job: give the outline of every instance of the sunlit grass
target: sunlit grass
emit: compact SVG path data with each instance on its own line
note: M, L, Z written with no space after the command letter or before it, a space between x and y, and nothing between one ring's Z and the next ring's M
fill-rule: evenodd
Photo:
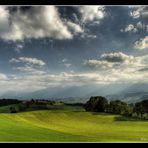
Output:
M64 107L64 109L56 110L46 110L32 111L13 114L7 113L0 113L0 141L16 141L45 142L81 142L85 141L90 142L133 142L144 142L148 141L148 122L140 121L132 121L128 120L124 121L118 120L118 115L100 114L96 113L86 112L83 109L79 108Z

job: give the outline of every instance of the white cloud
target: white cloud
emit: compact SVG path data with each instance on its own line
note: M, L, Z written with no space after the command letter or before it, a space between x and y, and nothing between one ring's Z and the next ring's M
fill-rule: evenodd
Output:
M148 17L148 7L143 5L142 6L130 7L129 8L131 9L130 14L130 16L134 18L135 19L137 19L141 17L143 19L147 19Z
M131 12L130 15L131 16L135 19L140 17L140 13L139 9L136 10Z
M13 58L12 59L8 61L11 63L19 63L20 61L20 60Z
M34 65L42 67L43 66L46 64L45 62L41 60L36 58L24 57L20 57L17 59L13 58L8 62L13 63L17 63L22 62L26 64L27 65Z
M77 6L79 12L80 12L81 16L81 20L77 20L80 21L76 23L61 17L57 7L55 6L36 6L30 7L27 11L23 11L19 5L15 11L10 11L11 6L0 6L0 38L7 41L22 41L26 39L36 39L49 37L50 38L62 40L67 39L73 39L74 36L78 34L82 34L80 35L86 34L83 36L79 36L82 37L94 38L97 36L93 35L89 35L84 32L86 32L84 27L82 27L84 23L88 23L92 22L92 24L100 23L100 22L105 16L105 7L103 6ZM16 50L18 53L22 47L17 47Z
M85 23L91 22L94 21L101 22L99 21L105 17L105 10L104 6L78 6L78 9L82 16L82 22Z
M18 9L18 11L11 13L10 13L8 9L10 7L5 7L1 6L0 9L1 14L0 19L0 38L7 40L11 40L14 41L28 39L33 38L37 39L39 38L50 37L56 39L72 39L73 37L72 33L68 30L68 28L61 19L57 9L55 6L35 6L31 8L26 12L21 11L21 9Z
M68 61L68 59L64 58L62 61L63 63Z
M22 73L21 75L9 76L9 77L3 74L0 74L1 83L0 84L0 91L13 91L17 90L25 92L32 92L34 91L52 87L58 87L81 86L89 84L100 84L121 83L125 82L129 83L142 82L148 82L148 76L147 69L148 57L147 55L143 56L139 56L135 57L136 56L127 55L121 52L118 52L114 53L108 53L102 54L98 60L89 60L84 64L90 67L95 68L95 71L91 70L85 72L80 73L78 72L66 72L56 73L52 74L44 70L33 68L35 67L28 66L20 67L16 67L15 70L17 70ZM103 72L100 68L100 67L104 69ZM13 58L12 62L15 61Z
M32 74L33 76L33 74L37 75L41 75L47 73L45 71L37 69L38 68L34 68L30 66L26 66L22 67L17 67L12 69L17 70L24 73L28 74Z
M139 18L140 17L142 12L145 7L146 6L139 6L135 7L128 7L131 8L130 16L134 18L135 19Z
M18 90L21 92L32 92L38 90L45 89L45 88L61 86L63 87L76 86L80 86L92 83L102 83L110 81L113 81L113 78L108 78L110 77L104 76L102 77L101 75L94 73L71 73L61 72L63 73L55 74L42 74L38 75L34 74L22 76L16 76L10 77L7 81L5 80L1 81L0 86L0 92L14 91Z
M42 71L43 66L47 65L46 64L45 62L39 59L35 58L24 57L20 57L17 59L13 58L8 62L13 63L20 63L24 65L20 66L15 65L13 68L13 70L17 71L16 70L20 73L22 73L26 75L26 74L29 75L39 75L46 74L46 73L43 69Z
M90 67L98 69L98 68L102 69L101 68L105 69L108 68L112 68L113 66L113 64L106 61L102 61L93 59L92 60L88 60L84 62L84 64Z
M19 60L27 64L36 65L40 66L44 66L45 64L45 62L36 58L22 57L20 57Z
M148 66L147 68L148 61L148 57L147 55L141 56L131 56L121 53L110 53L108 54L104 54L98 59L94 59L85 61L84 64L92 69L93 72L94 70L94 73L98 73L102 78L102 80L105 76L106 80L108 78L112 83L112 81L117 83L117 82L121 83L125 82L126 83L148 82L148 78L147 80L148 74Z
M130 25L127 25L125 29L122 29L119 31L124 32L134 32L134 33L138 31L136 27L135 28L133 24L128 24Z
M141 40L136 41L134 45L134 48L138 50L143 50L148 48L148 36L144 36L146 37L139 39Z
M146 66L143 62L145 58L141 57L136 57L127 55L121 52L118 52L114 53L102 54L99 59L88 60L84 62L84 64L90 67L94 68L98 70L107 70L107 71L112 69L116 70L127 71L135 71L138 67L138 69L142 67L145 67Z
M66 73L68 72L62 72L57 74L41 73L40 74L32 73L29 75L13 76L6 79L8 80L2 79L0 85L0 92L14 91L18 90L24 92L32 92L34 91L52 87L58 87L81 86L89 84L101 84L120 83L126 82L129 83L134 83L139 81L140 82L144 82L148 81L148 72L132 71L128 69L125 70L121 69L117 69L111 68L110 71L104 72L102 73L96 72L91 71L93 72L78 73L72 72Z
M124 29L120 29L120 32L130 32L135 33L139 31L143 31L147 32L148 30L148 25L145 24L140 21L138 22L134 25L135 24L130 24L125 27Z
M68 21L67 24L69 28L70 29L75 33L73 34L82 33L85 31L80 27L81 26L72 22Z
M0 73L0 80L6 80L7 78L8 77L4 74Z
M128 62L133 62L134 58L135 57L131 56L125 54L121 52L115 52L113 53L106 53L101 55L101 59L105 60L109 62L121 62L119 63Z

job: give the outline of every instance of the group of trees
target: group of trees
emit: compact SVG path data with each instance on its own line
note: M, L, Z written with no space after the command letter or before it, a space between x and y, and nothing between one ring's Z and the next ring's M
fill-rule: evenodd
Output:
M118 114L130 117L136 117L146 119L146 116L148 116L148 100L144 100L140 102L134 103L136 104L132 106L132 105L127 104L127 103L120 100L116 100L112 101L109 102L105 97L99 96L95 96L91 97L85 104L84 107L86 111L98 112L102 112Z
M32 106L36 107L40 107L38 106L43 107L44 107L48 105L52 105L55 104L55 101L48 100L40 99L36 100L33 99L26 101L22 104L25 104L27 108L28 107L32 107L30 106L34 107Z
M133 112L137 114L135 115L139 117L139 118L143 118L146 119L148 114L148 100L143 100L143 101L135 103L135 105L133 109Z
M101 112L105 112L105 110L106 110L108 105L108 101L105 97L99 96L93 96L95 97L91 97L90 100L88 100L84 106L87 112L88 111Z
M22 101L20 101L16 99L0 99L0 106L4 106L14 104L18 104Z
M142 119L148 119L148 100L144 100L136 103L134 104L127 104L127 103L120 100L116 100L108 101L105 97L101 96L92 96L85 104L79 103L70 104L66 104L66 105L79 106L84 106L84 107L86 111L97 112L102 112L109 113L118 114L130 117L136 117ZM48 109L52 106L56 104L58 102L47 100L36 100L32 99L27 101L21 101L14 99L1 99L0 102L0 106L12 105L10 107L10 112L13 113L14 113L26 110L27 108ZM65 104L66 103L60 102L61 103Z
M38 99L38 100L31 99L31 100L24 101L20 101L19 104L15 105L15 106L11 104L13 106L10 106L9 111L10 109L10 113L15 113L23 111L27 109L49 109L49 106L51 106L55 104L55 101L46 100L42 99Z

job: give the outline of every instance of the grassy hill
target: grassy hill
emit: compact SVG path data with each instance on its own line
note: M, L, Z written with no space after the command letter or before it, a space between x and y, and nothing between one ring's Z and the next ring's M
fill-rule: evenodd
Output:
M148 122L144 121L134 121L127 119L129 118L124 118L118 115L101 114L97 113L86 112L80 107L64 106L63 109L41 110L31 111L18 113L14 114L7 113L0 113L0 141L3 142L7 141L10 142L137 142L135 141L142 142L148 142ZM6 111L8 107L1 107L0 112Z

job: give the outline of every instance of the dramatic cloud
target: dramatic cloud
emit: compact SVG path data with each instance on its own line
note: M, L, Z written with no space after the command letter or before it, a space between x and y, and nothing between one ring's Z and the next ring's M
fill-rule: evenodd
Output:
M93 60L89 60L85 61L85 63L84 64L90 67L94 68L98 70L107 70L107 71L111 69L125 71L126 73L127 69L129 72L129 70L133 71L137 70L137 68L145 67L146 66L143 62L145 58L148 58L144 56L145 57L136 57L127 55L121 52L116 52L118 53L114 53L102 54L98 60L94 59Z
M21 71L23 75L17 76L18 75L11 76L11 75L8 77L3 74L0 74L1 84L0 82L0 87L3 91L4 92L9 90L10 91L14 91L18 89L23 92L32 92L34 91L52 87L57 87L82 86L88 84L101 84L122 83L129 83L146 82L148 81L147 77L148 77L147 69L148 57L147 55L134 57L134 56L127 55L121 52L117 52L115 53L108 53L102 54L98 60L89 60L85 62L85 66L86 65L93 68L97 68L97 71L81 72L83 73L75 72L63 72L57 73L52 74L44 70L37 69L33 67L28 66L20 67L16 67L15 70ZM22 58L17 58L19 59L11 59L11 61L9 62L19 63L21 59L26 62L26 61L32 63L39 63L31 60L26 59ZM63 59L63 63L65 64L69 60ZM104 71L100 71L100 67L104 68ZM31 89L29 89L30 87L31 85Z
M93 21L97 21L99 23L101 19L103 19L105 16L105 10L104 6L80 6L78 7L80 14L81 12L82 18L82 22L85 23L92 22Z
M71 31L75 34L79 33L83 33L85 31L80 27L81 26L72 22L68 21L67 24L70 30L73 30Z
M71 86L87 86L92 85L101 87L102 84L110 84L110 85L119 83L122 88L124 82L128 87L133 83L148 83L148 57L146 49L148 48L148 38L147 34L148 30L147 6L121 6L117 7L113 6L72 6L70 7L62 6L0 6L0 57L0 94L2 97L2 92L7 92L11 95L11 91L33 92L34 91L49 88L49 92L53 86L55 91L64 86L64 91ZM89 59L82 63L84 59ZM139 53L138 50L144 50ZM93 86L92 89L94 91Z
M73 36L71 32L69 31L67 27L61 19L57 9L55 6L38 6L32 7L27 11L25 11L25 12L18 8L17 11L12 12L10 13L9 7L5 7L1 6L0 9L1 14L0 19L0 36L2 39L9 40L14 40L12 41L28 39L33 38L37 39L39 38L50 37L56 39L71 39Z
M109 62L122 62L120 63L125 62L133 62L134 58L135 57L131 56L125 54L121 52L115 52L113 53L103 54L101 55L101 59L105 60Z
M61 72L63 73L55 74L43 74L37 75L35 74L23 76L15 76L11 77L7 80L3 79L0 84L0 92L3 93L7 92L8 91L13 91L18 90L21 92L31 92L51 87L55 87L59 86L62 87L77 86L81 86L86 84L87 83L104 83L104 81L108 82L109 81L113 81L113 79L108 77L104 76L103 77L98 74L90 73L71 73ZM31 90L30 88L31 85Z
M109 82L124 83L134 83L148 82L147 76L148 76L147 70L148 68L147 66L148 62L148 57L147 55L143 56L131 56L118 52L120 53L116 53L102 54L99 59L88 60L84 62L85 65L89 67L95 72L99 74L102 78L102 79L105 78L103 77L113 80Z
M25 39L36 39L45 38L47 37L60 40L69 39L73 39L73 37L79 33L83 34L86 31L80 26L84 23L91 23L89 22L95 23L95 22L99 23L101 19L103 19L105 15L104 6L77 6L78 10L82 16L82 20L79 20L79 24L77 23L72 22L69 20L64 19L66 18L62 18L58 10L58 7L54 6L41 6L29 7L27 11L23 10L22 11L22 7L17 7L16 5L16 10L11 10L12 6L0 6L0 38L5 40L8 41L21 41ZM15 48L17 49L15 50L19 52L22 47Z
M1 88L0 91L3 92L19 90L21 92L33 92L38 90L47 89L45 88L60 87L81 86L88 84L106 84L117 83L121 83L125 82L130 83L145 82L147 81L148 73L142 72L142 73L139 71L133 72L126 70L126 72L119 70L111 69L110 72L104 73L89 72L81 73L71 73L63 72L56 74L54 74L42 73L38 75L34 73L35 74L20 76L12 76L6 79L1 80L0 87ZM30 88L31 85L31 90Z
M146 37L142 38L139 40L135 42L134 48L138 50L143 50L148 48L148 36L144 36Z
M41 90L46 88L59 87L63 87L78 86L82 86L88 84L102 84L106 83L107 84L111 82L114 82L118 80L118 77L111 77L107 75L102 75L95 73L89 73L91 72L85 73L72 73L62 72L58 74L44 74L36 75L36 74L21 76L13 76L8 78L8 80L2 80L0 84L0 90L1 94L2 92L4 93L8 91L13 91L18 90L21 92L33 92L37 90ZM31 86L31 90L30 88Z

